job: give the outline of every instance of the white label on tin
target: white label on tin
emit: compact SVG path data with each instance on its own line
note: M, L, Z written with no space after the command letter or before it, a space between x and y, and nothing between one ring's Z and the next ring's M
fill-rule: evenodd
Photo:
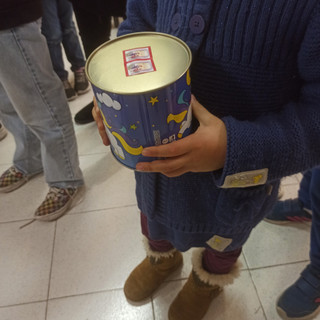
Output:
M169 138L163 138L165 139L161 140L160 131L158 130L153 130L154 142L155 146L163 144L162 145L170 143L176 140L176 135L174 134L168 137Z
M174 134L170 136L169 137L162 140L162 144L165 144L170 143L176 140L176 135Z
M125 56L125 60L126 62L130 62L136 60L141 60L150 59L152 58L151 49L150 47L146 47L142 48L138 48L127 50L124 51Z
M144 47L140 48L136 48L123 51L124 62L125 66L125 71L127 76L131 76L140 74L145 73L156 71L152 55L151 47Z
M161 142L160 131L158 130L154 130L153 132L155 144L156 146L161 144Z

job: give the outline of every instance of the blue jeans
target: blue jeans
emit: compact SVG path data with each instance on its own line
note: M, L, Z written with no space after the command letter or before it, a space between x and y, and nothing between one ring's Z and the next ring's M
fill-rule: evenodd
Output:
M46 38L54 70L62 81L68 79L68 73L65 69L64 64L61 44L62 44L67 58L71 65L71 70L74 71L85 66L85 59L80 45L80 41L72 18L73 12L72 4L67 0L42 0L43 5L42 32Z
M299 195L299 199L304 205L307 209L311 209L312 211L311 239L310 240L310 256L311 266L317 270L320 274L320 166L318 166L306 172L305 172L302 179L300 184Z
M40 20L11 29L0 31L0 50L1 54L0 65L0 119L8 130L14 135L16 146L13 162L17 169L30 176L44 170L46 180L49 185L63 188L68 187L76 187L83 184L83 177L80 169L75 134L70 111L62 84L53 69L45 39L40 33Z

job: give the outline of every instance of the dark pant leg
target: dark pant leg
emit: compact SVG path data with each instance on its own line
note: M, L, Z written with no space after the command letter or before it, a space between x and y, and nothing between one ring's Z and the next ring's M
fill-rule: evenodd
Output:
M140 214L141 224L142 233L148 240L150 247L153 251L164 252L166 252L172 249L174 249L173 248L172 244L168 241L164 240L152 240L149 236L147 221L147 217L141 212Z
M220 274L224 274L229 273L232 268L232 267L236 262L241 253L242 249L243 248L239 248L233 251L227 252L219 252L212 249L206 248L203 254L202 263L205 270L211 273Z
M61 28L62 36L62 44L67 58L71 65L71 70L73 71L77 70L85 65L85 59L81 47L80 42L73 19L73 8L71 2L68 0L57 0L57 7L59 20Z
M111 25L111 16L108 16L108 13L103 13L99 12L95 13L89 10L78 5L76 1L73 2L73 7L80 34L86 57L88 58L91 53L99 46L110 39Z
M57 0L42 0L43 8L43 12L41 30L46 39L50 54L51 60L54 70L62 81L68 79L68 73L65 69L61 44L62 40L62 32L58 14L58 5Z

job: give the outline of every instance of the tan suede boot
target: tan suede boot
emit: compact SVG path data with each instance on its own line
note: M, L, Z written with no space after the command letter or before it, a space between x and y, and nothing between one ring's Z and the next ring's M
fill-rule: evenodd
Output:
M233 268L229 274L211 274L202 268L202 256L204 249L196 249L193 253L192 261L193 265L193 269L186 283L175 299L172 303L169 309L168 316L168 320L201 320L206 313L213 299L222 291L222 287L233 282L233 279L239 275L239 264L237 263Z
M145 299L151 296L152 293L163 283L165 279L182 265L182 254L175 249L173 249L167 252L158 252L151 250L148 243L146 247L147 251L147 256L131 273L125 283L124 288L124 292L127 299L137 302Z

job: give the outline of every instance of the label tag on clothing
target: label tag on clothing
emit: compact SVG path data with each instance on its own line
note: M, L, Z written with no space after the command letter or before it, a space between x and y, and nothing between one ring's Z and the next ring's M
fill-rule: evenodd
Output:
M224 183L221 187L224 188L233 188L250 187L265 184L267 180L268 174L268 170L269 169L265 168L263 169L250 171L242 172L237 173L232 175L226 176Z
M230 238L224 238L216 235L214 236L206 242L211 248L217 251L222 252L232 243L232 239Z

